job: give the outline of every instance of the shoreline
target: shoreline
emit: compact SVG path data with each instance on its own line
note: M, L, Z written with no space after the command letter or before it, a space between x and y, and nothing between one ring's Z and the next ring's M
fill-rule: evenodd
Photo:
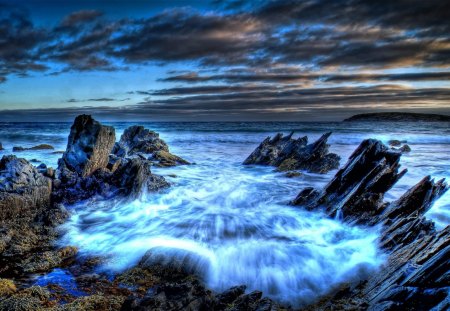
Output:
M55 194L54 189L51 190L52 194L52 199L46 204L52 204L52 214L46 215L47 219L43 219L45 223L50 219L56 219L60 222L68 216L60 205L55 205L55 202L75 202L80 198L87 199L91 196L95 194L99 194L107 196L109 194L101 191L104 189L97 189L96 187L94 192L92 192L93 188L91 186L87 189L82 186L82 184L86 178L90 178L91 174L98 170L109 166L108 170L112 171L110 175L103 173L95 177L97 181L101 181L105 183L110 183L110 178L115 179L113 171L120 169L121 164L117 164L118 160L122 157L111 158L107 152L108 161L103 160L99 160L99 158L95 158L92 163L86 166L79 166L74 165L67 168L62 166L57 169L57 174L59 174L64 170L70 170L66 175L66 181L57 178L52 180L53 186L55 186L55 181L56 179L60 180L59 182L65 183L80 193L75 193L73 198L68 197L68 192L72 197L73 193L65 191L68 189L65 189L63 193L56 193L56 197ZM220 295L221 294L216 295L212 293L208 292L207 288L204 288L200 281L192 280L192 276L184 274L177 269L168 271L157 266L153 272L149 272L151 269L146 270L150 274L146 275L150 278L160 275L164 276L167 274L172 274L181 273L178 282L185 282L182 288L189 289L183 293L186 297L182 298L187 300L186 296L193 300L190 303L194 301L197 303L203 303L216 306L217 304L219 309L224 306L220 307L221 303L221 299L225 299L224 301L231 298L224 297L224 294ZM277 304L267 299L261 299L261 292L255 293L244 294L242 289L233 289L231 294L229 293L225 296L234 298L231 302L241 307L252 305L256 305L260 306L265 305L270 306L270 308L278 308ZM117 282L117 289L112 281L110 285L104 285L108 283L107 281L100 281L95 278L86 282L100 283L100 287L108 297L111 296L109 291L117 291L121 293L115 297L122 297L118 300L114 300L114 303L118 303L119 300L123 299L121 306L122 309L125 303L130 310L140 305L138 304L147 303L144 298L144 302L137 294L137 297L131 298L132 293L124 291L119 290L120 288ZM61 266L65 260L69 260L74 259L76 251L72 249L73 250L66 250L66 251L57 253L57 250L51 250L48 254L47 262L44 261L39 263L42 267L42 265L48 270L52 265L48 263L53 261L53 266L56 267ZM116 187L119 192L126 196L134 193L139 192L138 188L142 187L142 184L138 185L131 183L127 183L123 184L121 179L120 181L115 181L111 185L111 187ZM18 290L17 289L6 295L8 298L0 300L0 305L6 301L6 300L10 301L16 299L23 299L24 296L26 299L31 300L35 299L34 294L26 292L25 294L21 296L26 289ZM167 163L174 164L179 164L180 160L178 160L182 158L176 157L176 158L166 155L162 158L152 155L152 159L159 165L167 165ZM327 301L315 306L319 308L325 307L331 303L330 301L333 301L333 304L341 304L345 302L340 299L335 298L337 297L333 297ZM127 162L122 165L130 165L129 168L135 167L139 168L141 164L139 161L141 160L119 160ZM423 236L417 236L417 243L423 243L422 247L426 248L428 244L426 243L431 243L431 241L425 241L428 235ZM171 282L165 284L163 279L162 287L165 288L163 292L169 291L175 285ZM353 295L358 295L362 293L362 291L358 292L358 289L353 288L351 286L344 289L347 291L353 292ZM129 170L125 168L122 168L121 175L122 177L123 173L130 174L136 174L134 170ZM51 297L52 294L44 294L45 298L42 302L40 299L38 303L36 299L34 302L44 305L49 302L45 300L47 296ZM152 186L152 190L157 190L163 184L163 180L158 180L156 186ZM435 186L429 180L425 180L425 182L428 186L426 187L432 187L426 189L434 189ZM202 293L200 296L195 296L191 289L195 288ZM39 175L37 179L42 179L39 187L44 187L47 180L43 180ZM442 239L448 239L448 228L443 230L444 236ZM151 178L151 172L149 177L141 170L137 170L142 173L144 178ZM90 303L97 303L101 300L97 295L96 298L99 301L90 301ZM41 256L43 250L37 249L32 250L38 252ZM58 185L58 181L56 181L56 189L61 189L61 185ZM424 208L420 210L420 214L423 214L426 210L425 206ZM33 171L26 163L21 163L30 170ZM88 268L82 267L82 263L78 263L81 270ZM54 224L50 224L50 227L46 229L51 231ZM144 276L144 280L137 280L139 281L148 284ZM145 269L138 267L140 274ZM10 163L16 163L14 159L10 159ZM43 249L51 249L50 244ZM44 203L43 207L47 212L48 205L46 207ZM102 149L104 144L100 144L98 148ZM179 297L177 297L176 301L183 300ZM162 303L160 302L156 302L153 298L152 303ZM76 147L76 141L71 145ZM82 299L86 304L88 299ZM165 303L169 303L170 299L163 302ZM56 212L60 216L54 217ZM405 219L410 216L404 215ZM98 152L105 155L103 151ZM86 196L86 189L88 190L87 197ZM74 299L72 303L73 303L78 299ZM418 203L418 206L424 206ZM44 175L48 174L47 170ZM35 175L38 173L31 172ZM426 203L429 208L430 204ZM85 167L89 167L86 171ZM313 194L312 189L310 194ZM334 214L329 216L334 217ZM110 141L108 144L112 145ZM427 234L432 232L430 230ZM408 244L405 246L409 248ZM136 159L135 157L130 159ZM68 175L71 178L67 178ZM34 217L36 215L30 215ZM68 145L68 150L70 149ZM148 173L150 170L148 168ZM365 298L360 298L363 300ZM176 303L172 301L171 303ZM28 206L32 208L32 206ZM180 284L176 285L179 286ZM76 302L79 303L80 301Z

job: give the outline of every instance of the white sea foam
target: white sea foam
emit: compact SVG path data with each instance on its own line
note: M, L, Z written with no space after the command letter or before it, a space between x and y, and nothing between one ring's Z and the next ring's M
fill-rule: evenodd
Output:
M117 202L104 202L92 206L74 207L74 215L64 227L67 231L61 244L77 245L82 253L111 256L104 269L119 271L136 264L149 249L151 254L149 260L180 261L203 277L208 286L217 291L221 291L235 285L246 284L249 290L262 290L264 294L283 302L297 305L308 302L329 290L338 283L361 277L376 270L383 261L383 256L377 250L376 243L377 233L373 230L347 226L336 220L326 218L322 214L303 211L285 204L290 197L283 198L280 193L289 194L292 190L285 187L290 183L268 168L250 168L231 163L221 165L221 171L211 170L207 163L177 169L179 176L172 187L164 193L144 195L141 199L129 203Z

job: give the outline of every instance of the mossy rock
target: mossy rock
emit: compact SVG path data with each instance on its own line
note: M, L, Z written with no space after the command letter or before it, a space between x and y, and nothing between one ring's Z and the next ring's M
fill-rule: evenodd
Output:
M17 291L17 289L13 281L8 279L1 279L0 277L0 297L7 297L13 294Z
M183 159L182 158L172 154L170 152L162 150L161 150L154 152L153 157L153 158L159 161L159 165L165 167L167 167L179 165L185 165L190 164L189 162Z
M58 311L77 311L81 310L86 311L112 310L120 310L124 301L126 298L125 296L99 295L93 295L91 296L81 297L70 303L64 305L60 305L51 310Z
M278 167L277 170L280 171L289 171L297 169L298 161L292 158L287 158L289 159L285 159Z
M47 289L39 286L33 286L18 292L6 299L0 301L0 311L16 311L45 310L45 308L51 304L49 300L50 298L50 294Z

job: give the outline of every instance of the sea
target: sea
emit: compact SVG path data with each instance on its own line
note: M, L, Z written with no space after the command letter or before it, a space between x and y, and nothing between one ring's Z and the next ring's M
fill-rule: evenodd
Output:
M119 199L69 206L71 217L61 228L62 236L56 244L78 246L81 255L103 256L108 258L100 269L106 273L118 273L136 265L145 254L148 261L180 262L198 275L212 290L219 292L236 285L247 285L247 291L257 290L281 303L297 306L306 304L329 292L341 283L361 279L381 268L387 256L376 246L380 228L369 228L348 225L337 219L330 219L320 211L308 212L288 204L305 187L323 188L335 174L336 170L323 174L302 173L299 177L289 178L272 167L255 165L245 166L241 164L262 140L279 132L287 134L293 131L294 137L305 136L312 142L326 132L332 131L329 141L330 151L340 155L342 167L352 152L366 138L376 138L386 143L393 139L404 141L411 147L411 152L402 155L400 164L409 171L385 196L385 201L394 201L424 177L430 174L434 179L450 178L450 123L446 122L376 122L328 122L324 123L276 122L165 122L104 123L115 127L117 140L128 126L138 124L157 132L168 144L171 152L193 163L192 165L163 168L152 167L152 172L164 176L171 184L170 188L158 193L142 193L138 199L132 201ZM65 151L71 123L0 123L0 141L5 149L0 155L11 154L14 146L31 147L42 143L54 145L55 150L27 151L14 153L20 157L55 168L61 155L53 151ZM426 216L434 221L438 230L450 224L450 191L436 201ZM61 270L37 279L37 284L43 284L48 279L57 280Z

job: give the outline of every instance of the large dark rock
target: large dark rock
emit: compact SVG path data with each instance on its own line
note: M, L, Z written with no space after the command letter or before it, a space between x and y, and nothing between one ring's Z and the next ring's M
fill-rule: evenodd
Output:
M51 180L43 175L32 165L24 159L17 158L16 156L10 155L8 156L3 156L0 162L0 221L23 217L29 218L33 218L39 210L50 207L50 199L52 187Z
M41 258L40 252L51 249L51 244L57 233L53 228L64 220L67 216L65 209L57 205L53 205L51 201L52 183L51 179L46 177L27 161L11 155L3 157L0 162L0 276L4 274L17 274L24 272L25 266L31 256L36 255ZM29 271L33 272L33 267L29 266ZM46 264L43 259L42 266Z
M105 167L108 163L111 152L115 142L115 131L113 127L101 125L89 115L81 115L76 117L71 129L66 150L61 160L70 170L76 172L79 176L84 177L89 176L97 170Z
M127 128L122 135L119 141L116 145L114 149L115 154L122 157L132 155L138 153L151 154L156 151L162 150L169 151L168 145L161 139L159 138L159 134L153 131L146 129L142 126L135 125Z
M170 166L189 164L189 162L177 156L170 153L168 145L159 137L159 134L143 127L135 125L127 128L122 135L119 141L115 145L113 151L114 154L119 157L140 156L147 156L149 160L156 164L156 165L165 167Z
M389 203L383 201L384 194L405 174L406 170L399 171L401 153L391 151L378 140L365 140L350 157L346 165L341 169L324 189L320 191L309 187L302 190L293 203L310 210L322 208L331 217L337 217L346 222L363 224L369 226L377 225L381 227L379 246L389 255L386 262L379 272L370 276L362 286L345 288L348 293L345 298L337 295L322 300L309 308L311 310L327 310L331 307L341 309L398 310L430 310L447 310L450 305L449 285L450 261L448 261L450 240L450 226L441 231L436 231L434 224L423 216L431 207L433 202L449 188L443 179L436 182L428 175L396 201Z
M337 215L343 215L349 219L351 218L358 222L370 221L373 215L379 213L378 209L383 207L381 204L385 193L405 174L407 170L399 171L400 166L399 161L402 154L390 150L378 140L369 139L362 142L358 148L353 152L345 166L338 171L334 177L323 190L319 194L316 190L313 197L311 196L312 190L307 188L302 191L293 202L296 205L302 205L310 209L319 208L317 207L325 208L327 214L333 217Z
M59 163L56 175L57 179L54 181L55 189L52 196L56 202L73 204L83 200L94 198L104 199L119 195L125 197L135 198L144 191L155 191L167 187L168 183L161 177L152 174L150 169L151 161L141 157L128 158L111 154L114 146L115 133L114 128L102 125L87 115L81 115L76 118L71 130L67 149Z
M293 133L285 137L280 133L273 138L267 137L249 156L243 163L244 165L256 164L276 166L280 171L303 170L315 173L325 173L339 167L340 156L328 152L329 145L327 143L328 138L332 132L325 134L312 144L308 144L308 140L307 136L296 139L292 138Z

